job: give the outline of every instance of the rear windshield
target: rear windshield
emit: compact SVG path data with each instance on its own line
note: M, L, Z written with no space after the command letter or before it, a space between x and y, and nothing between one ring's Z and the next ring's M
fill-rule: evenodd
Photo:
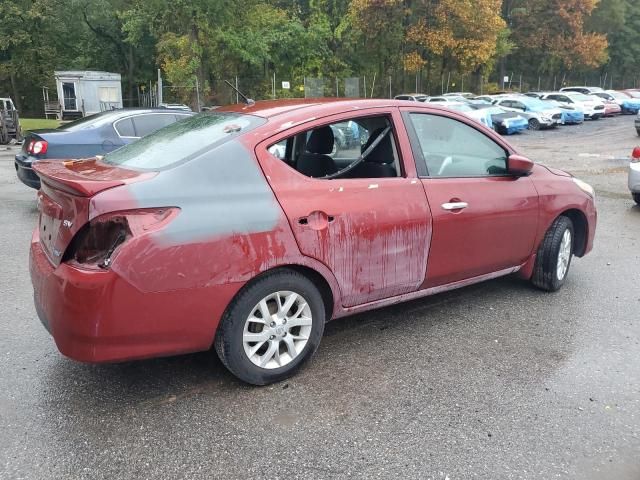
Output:
M103 158L103 162L128 168L144 170L156 170L165 169L196 157L212 148L259 126L266 123L265 119L255 116L232 113L214 112L208 112L192 116L160 129L153 133L108 154Z
M102 124L109 123L114 116L114 111L107 111L101 112L69 122L60 126L57 130L72 131L76 131L85 129L100 125Z

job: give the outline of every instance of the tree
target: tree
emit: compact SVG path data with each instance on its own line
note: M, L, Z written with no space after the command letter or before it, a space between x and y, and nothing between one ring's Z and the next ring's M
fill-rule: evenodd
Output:
M513 37L520 54L520 61L530 65L537 65L538 72L550 72L575 69L596 68L607 61L607 40L603 34L589 31L585 26L586 21L595 8L598 0L529 0L526 6L513 14Z

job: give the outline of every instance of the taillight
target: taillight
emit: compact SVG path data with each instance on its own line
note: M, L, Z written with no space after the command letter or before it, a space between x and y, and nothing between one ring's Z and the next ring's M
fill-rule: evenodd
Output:
M48 147L48 142L44 140L39 140L37 141L30 141L27 147L27 153L35 155L46 154Z
M640 146L636 146L632 152L632 155L631 162L634 163L640 162Z
M107 213L94 219L85 225L76 235L67 249L64 256L63 261L79 264L84 267L97 267L103 269L109 268L114 256L120 247L131 239L162 228L178 214L179 208L166 208L142 209Z

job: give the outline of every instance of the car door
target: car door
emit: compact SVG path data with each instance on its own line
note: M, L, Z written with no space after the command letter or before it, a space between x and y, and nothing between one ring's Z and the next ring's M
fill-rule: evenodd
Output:
M415 291L424 282L429 240L431 236L431 217L424 190L417 177L402 122L396 109L376 110L335 116L310 122L273 137L257 146L256 153L271 186L288 219L301 253L320 261L332 271L341 288L343 306L348 307ZM371 137L362 139L366 145L383 133L376 126L384 127L383 120L390 127L388 149L376 162L382 162L380 169L387 172L395 172L393 176L375 177L360 175L356 178L312 178L302 173L301 161L295 161L295 152L300 150L298 141L310 142L323 127L352 120L358 122ZM332 144L319 149L314 145L314 150L324 163L335 150ZM359 144L352 158L358 158L362 150ZM287 151L287 158L278 158L277 152ZM383 143L381 141L373 150L374 154Z
M527 177L515 177L507 174L508 150L495 139L466 121L443 114L424 113L403 108L403 117L411 136L411 143L417 168L431 208L433 228L426 278L424 287L442 285L519 266L527 260L533 250L538 218L538 196L532 181Z

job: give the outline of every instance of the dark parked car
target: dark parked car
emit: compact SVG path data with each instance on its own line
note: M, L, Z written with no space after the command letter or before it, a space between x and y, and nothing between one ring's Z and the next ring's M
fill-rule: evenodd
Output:
M557 291L564 284L573 256L581 257L591 250L597 222L593 188L567 173L525 159L493 131L461 113L428 103L372 99L333 101L310 99L266 102L226 107L173 124L103 157L69 162L43 161L34 166L43 183L38 195L40 218L31 241L30 268L37 313L63 354L83 362L110 362L209 350L213 344L224 365L242 380L254 384L272 383L292 375L317 350L326 321L514 273L544 290ZM364 142L359 149L337 150L333 125L355 123Z
M56 129L36 130L29 133L25 138L22 149L15 157L15 166L18 178L26 185L36 189L40 189L40 180L33 170L33 163L43 159L72 159L103 155L153 132L178 120L186 118L193 113L164 108L162 109L123 109L106 111L68 123Z

